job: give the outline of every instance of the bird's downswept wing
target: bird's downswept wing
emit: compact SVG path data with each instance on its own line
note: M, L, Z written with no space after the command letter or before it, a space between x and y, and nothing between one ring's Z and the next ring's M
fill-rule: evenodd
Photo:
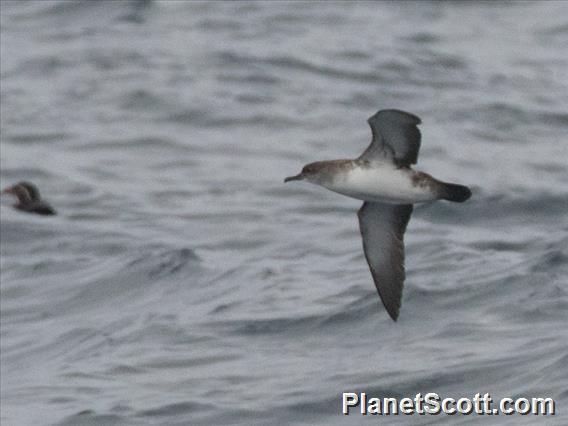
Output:
M363 243L364 253L376 287L386 310L395 322L398 318L405 276L404 261L404 234L413 209L413 204L403 205L389 204L374 202L364 202L358 213L359 222Z
M392 109L379 111L368 119L372 132L372 141L369 146L359 158L365 160L372 160L380 158L391 158L398 166L409 166L416 163L421 141L421 133L417 126L421 122L420 118L412 114L403 111Z

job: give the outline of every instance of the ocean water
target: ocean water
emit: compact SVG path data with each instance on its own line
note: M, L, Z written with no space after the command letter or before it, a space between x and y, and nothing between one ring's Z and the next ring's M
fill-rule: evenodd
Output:
M1 187L26 179L34 182L59 213L56 217L37 217L14 210L9 196L1 198L1 425L396 424L567 424L568 407L568 103L568 2L363 2L1 1ZM405 109L422 117L422 147L417 167L443 180L471 185L474 195L466 204L440 202L416 207L406 235L407 277L399 322L391 321L378 298L362 252L356 212L361 203L311 185L282 182L312 160L357 157L371 140L366 118L383 108ZM342 392L364 392L373 397L413 397L418 392L456 398L488 393L493 397L553 397L556 401L557 416L366 416L341 414Z

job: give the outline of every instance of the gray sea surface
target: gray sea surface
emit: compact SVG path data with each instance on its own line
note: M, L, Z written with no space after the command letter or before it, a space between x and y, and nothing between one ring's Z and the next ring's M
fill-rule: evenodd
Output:
M46 218L16 211L10 196L1 197L1 425L462 424L568 424L568 2L427 2L1 1L1 187L23 180L33 181L60 214ZM474 197L464 204L439 202L416 207L406 234L407 277L399 322L393 323L380 302L363 254L356 215L360 202L305 183L283 183L283 179L315 160L358 157L372 137L365 119L383 107L407 110L422 117L422 146L417 168L446 181L471 185ZM555 417L454 415L368 416L340 414L342 392L365 392L371 397L409 397L430 392L455 399L488 393L493 397L550 397L556 399Z

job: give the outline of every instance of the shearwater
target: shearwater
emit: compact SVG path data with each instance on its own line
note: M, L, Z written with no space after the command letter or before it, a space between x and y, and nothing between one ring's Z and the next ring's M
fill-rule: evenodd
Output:
M417 116L400 110L389 109L379 111L367 120L372 132L372 142L358 159L321 161L307 164L298 175L289 177L283 181L304 180L344 195L365 201L358 212L359 225L362 237L364 253L380 297L391 318L396 321L399 315L405 277L404 260L404 234L412 212L414 203L427 202L441 199L456 202L463 202L471 197L471 190L466 186L442 182L425 173L411 169L411 165L416 163L422 137L417 126L422 121Z

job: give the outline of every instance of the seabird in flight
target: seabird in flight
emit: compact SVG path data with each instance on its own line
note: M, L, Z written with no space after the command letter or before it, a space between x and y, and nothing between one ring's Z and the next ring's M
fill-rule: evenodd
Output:
M471 190L466 186L443 182L425 173L411 169L412 164L416 164L422 136L417 126L422 121L417 116L400 110L390 109L379 111L367 120L372 130L372 142L358 159L346 159L314 162L306 165L299 175L288 177L284 181L304 180L344 195L364 201L358 213L359 224L363 242L363 248L374 282L384 306L392 319L396 321L399 315L405 274L404 263L404 234L412 212L414 203L428 202L440 199L462 203L471 197Z

